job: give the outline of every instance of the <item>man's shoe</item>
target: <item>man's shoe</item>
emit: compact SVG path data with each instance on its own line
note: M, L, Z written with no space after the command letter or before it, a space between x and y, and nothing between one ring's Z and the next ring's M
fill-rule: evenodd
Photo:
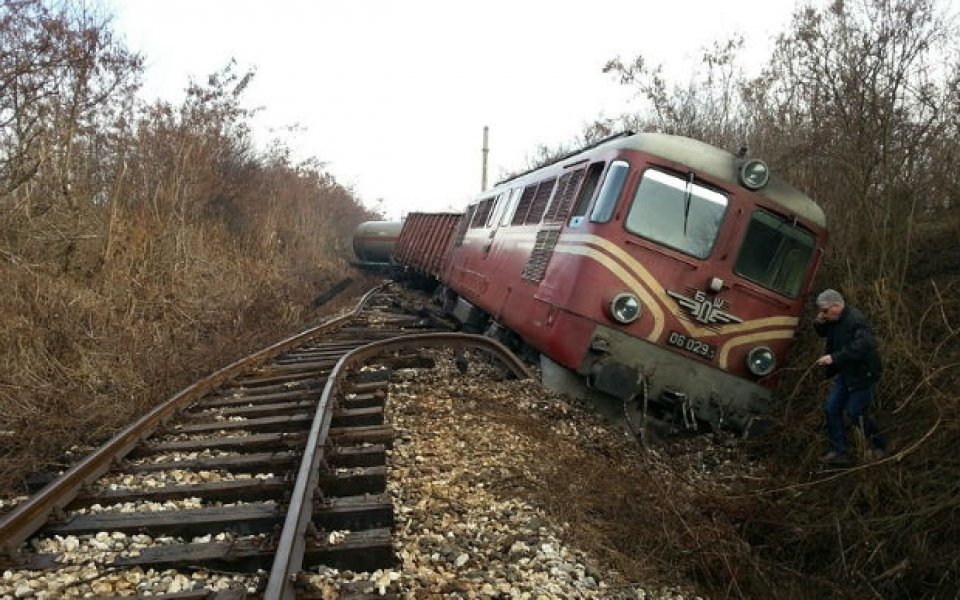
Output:
M831 450L825 454L820 459L821 463L833 465L840 465L849 464L849 459L845 453L836 452Z

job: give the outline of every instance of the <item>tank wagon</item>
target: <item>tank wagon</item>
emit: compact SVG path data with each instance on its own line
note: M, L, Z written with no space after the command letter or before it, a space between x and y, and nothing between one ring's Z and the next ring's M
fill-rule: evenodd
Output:
M448 240L450 219L432 241L434 250L445 245L438 277L445 303L463 324L500 336L515 336L556 363L581 375L593 389L622 400L637 399L646 416L667 422L672 428L725 427L744 433L755 430L773 408L771 393L776 368L786 357L826 240L825 216L819 206L769 170L764 161L732 153L689 138L656 133L623 134L550 164L500 183L470 204ZM428 248L430 235L409 247L399 243L393 257L400 262L410 261L408 250Z
M391 258L403 225L402 221L368 221L360 224L354 232L352 241L354 253L360 266L371 268L385 267L389 266Z

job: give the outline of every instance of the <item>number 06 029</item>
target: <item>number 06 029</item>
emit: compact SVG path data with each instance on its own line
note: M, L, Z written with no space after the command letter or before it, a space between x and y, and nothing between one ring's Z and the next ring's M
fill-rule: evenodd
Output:
M716 355L716 346L692 337L673 331L668 334L667 343L672 346L676 347L690 353L712 360Z

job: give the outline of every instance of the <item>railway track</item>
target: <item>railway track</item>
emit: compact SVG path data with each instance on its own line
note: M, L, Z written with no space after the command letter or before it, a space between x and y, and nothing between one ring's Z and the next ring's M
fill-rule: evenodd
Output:
M293 598L303 595L300 573L321 566L368 572L394 564L392 541L393 508L386 490L386 456L394 430L384 420L384 398L391 369L423 360L415 351L428 345L479 349L497 356L516 376L529 376L524 366L504 348L488 338L443 332L421 316L404 311L388 292L378 289L368 293L350 313L256 353L191 386L136 421L0 521L0 562L11 597L115 597L150 594L174 598ZM357 587L353 597L364 597L365 590Z

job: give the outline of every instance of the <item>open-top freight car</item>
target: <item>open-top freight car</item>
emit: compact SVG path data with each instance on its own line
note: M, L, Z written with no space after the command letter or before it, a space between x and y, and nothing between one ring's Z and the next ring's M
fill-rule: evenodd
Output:
M826 239L824 213L812 200L769 171L764 162L679 136L647 133L620 136L499 184L469 205L450 242L446 244L439 276L446 303L463 323L494 335L515 336L556 363L583 376L592 388L620 399L636 398L647 414L677 427L726 426L745 433L772 411L772 373L785 358ZM407 250L401 243L394 252L395 260Z
M392 257L393 264L419 276L439 280L447 251L450 246L453 236L463 217L463 213L435 213L416 212L407 214Z

